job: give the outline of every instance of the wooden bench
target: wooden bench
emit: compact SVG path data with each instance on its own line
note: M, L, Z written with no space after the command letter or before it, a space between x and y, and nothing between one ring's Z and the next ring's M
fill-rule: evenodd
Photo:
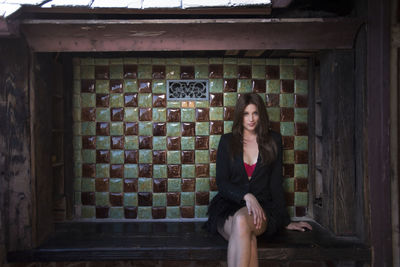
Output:
M226 260L227 242L218 235L211 235L202 228L203 222L103 222L99 223L87 222L57 223L55 234L40 247L26 251L8 252L8 262L21 262L76 261L132 260L150 260L198 261L209 260L222 261ZM284 231L272 239L259 238L259 260L290 261L304 260L313 261L340 261L371 262L371 252L370 248L353 238L347 238L335 237L328 231L316 223L311 223L314 229L310 232L304 232Z

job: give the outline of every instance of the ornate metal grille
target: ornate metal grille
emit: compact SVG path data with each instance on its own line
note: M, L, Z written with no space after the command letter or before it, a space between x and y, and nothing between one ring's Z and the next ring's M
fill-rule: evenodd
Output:
M209 100L209 80L167 80L167 100L181 100L185 101L190 100Z

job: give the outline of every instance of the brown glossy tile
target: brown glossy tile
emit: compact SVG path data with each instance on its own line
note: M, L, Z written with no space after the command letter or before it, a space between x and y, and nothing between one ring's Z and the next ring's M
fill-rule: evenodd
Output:
M84 93L94 93L95 91L95 80L88 80L85 79L81 80L81 92Z
M294 78L297 80L308 80L308 68L305 66L295 66L294 69Z
M123 121L124 117L124 109L122 108L111 108L110 113L111 111L111 121Z
M196 121L199 122L205 122L209 121L209 108L196 108Z
M224 81L223 88L224 92L236 92L237 90L237 79L225 79Z
M137 107L138 105L138 94L136 93L128 93L124 95L124 106L127 107Z
M138 80L138 89L139 93L151 93L152 91L152 81L150 80Z
M82 164L82 177L91 178L96 176L96 169L95 164L84 164L86 163Z
M294 182L294 188L295 192L308 192L308 179L300 178L296 178Z
M290 122L294 121L294 109L292 108L280 108L280 121L290 121Z
M110 161L110 151L108 150L97 150L96 153L96 163L109 163Z
M166 134L166 123L153 123L153 136L165 136Z
M186 123L181 123L182 136L194 136L195 134L195 123L189 122L184 122Z
M124 73L124 78L127 79L136 79L137 77L137 65L124 65L123 69Z
M150 136L139 136L139 149L152 149L152 137Z
M110 95L108 94L96 94L96 107L109 107L109 103Z
M110 78L110 75L109 66L95 66L95 78L98 79L104 79L106 80Z
M194 192L195 190L195 179L189 178L184 178L186 179L182 179L182 181L181 188L182 192Z
M295 107L298 108L307 108L308 106L308 96L306 95L300 95L296 94L295 97Z
M270 65L266 66L266 79L272 80L273 79L280 79L280 70L278 65Z
M110 80L110 92L113 93L122 93L123 91L123 80Z
M139 177L152 178L152 164L139 164Z
M181 138L179 137L167 137L167 149L170 150L180 150L181 148Z
M266 106L269 107L279 107L279 98L280 100L279 94L266 94Z
M265 93L266 91L266 81L264 80L252 80L252 91L255 93Z
M274 131L280 133L280 122L271 122L270 120L270 128Z
M301 217L306 216L307 212L307 207L295 207L295 216L297 217Z
M166 162L166 151L164 150L153 150L153 164L165 164Z
M295 123L295 135L298 136L307 136L308 134L308 127L307 123Z
M285 178L289 178L294 177L294 164L283 164L283 175Z
M82 191L81 196L82 205L95 205L95 193L93 192L83 192Z
M181 160L182 164L194 164L195 162L195 151L193 150L185 150L181 151Z
M217 183L216 182L216 178L210 178L210 191L218 191Z
M285 192L286 207L287 206L293 206L294 204L294 193L292 192Z
M153 107L166 107L166 95L164 94L153 94Z
M223 105L223 94L221 93L210 93L209 98L210 96L210 106L213 107L222 107Z
M111 139L111 149L124 149L124 137L122 136L112 136Z
M139 111L139 120L142 121L151 121L152 119L152 108L140 108Z
M196 192L196 196L195 201L196 205L208 205L209 203L209 192Z
M182 206L181 208L180 206L181 217L184 218L194 218L194 207L192 206Z
M109 136L110 134L110 126L108 122L97 122L96 125L96 135L101 136Z
M155 219L162 219L166 218L166 207L152 207L152 218Z
M293 150L294 148L294 136L282 136L282 148L285 149Z
M137 192L138 190L138 179L124 179L124 181L123 188L124 192Z
M136 219L137 217L137 207L124 207L124 215L126 219Z
M134 163L132 164L138 163L138 151L136 150L126 150L124 151L125 159L125 163Z
M238 78L241 79L250 79L252 77L252 73L251 66L249 65L239 65L238 68Z
M153 179L153 192L158 193L167 192L167 179L163 179L163 178L161 179Z
M96 136L82 136L82 148L85 149L96 149Z
M180 204L180 193L178 192L170 192L168 193L167 194L167 206L179 206Z
M224 122L222 121L211 121L210 124L210 134L213 135L219 135L223 134L224 128Z
M122 193L110 193L109 198L111 206L123 206L123 197Z
M196 136L195 139L195 149L198 150L205 150L209 148L209 137L207 136Z
M221 64L210 64L209 67L209 78L214 78L212 79L219 78L223 78L223 65Z
M168 108L167 111L167 121L170 122L180 122L181 118L180 109L178 108Z
M95 181L95 188L96 192L108 192L109 190L109 179L107 178L96 178Z
M167 168L168 178L180 178L181 176L181 165L175 164L173 165L167 165Z
M96 209L96 218L100 219L104 219L109 217L109 207L101 207L97 206Z
M81 111L81 117L82 121L95 121L96 119L96 109L94 108L82 108Z
M233 107L224 107L224 120L228 120L233 121L234 113L235 108Z
M180 75L181 79L194 79L195 75L195 70L194 66L181 66L180 69Z
M122 164L112 164L110 167L110 177L113 178L123 178L124 176L124 165Z
M212 163L216 163L217 154L217 150L212 149L211 151L210 149L210 162Z
M138 202L139 206L152 206L152 193L148 192L139 192L138 195Z
M294 91L294 80L281 80L281 92L284 93L293 93Z
M196 164L196 177L209 177L209 164Z
M153 65L152 68L152 78L155 79L165 79L165 75L166 71L165 70L165 66L163 65Z
M298 164L304 164L308 163L308 151L295 151L295 163Z
M138 123L136 122L125 122L124 125L124 131L125 135L137 135L138 133Z

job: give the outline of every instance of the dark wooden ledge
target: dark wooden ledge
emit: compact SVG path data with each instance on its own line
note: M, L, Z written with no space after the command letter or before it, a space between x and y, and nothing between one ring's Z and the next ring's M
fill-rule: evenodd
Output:
M222 237L211 235L202 228L202 222L121 222L103 223L82 222L78 223L64 223L56 225L57 230L51 238L38 248L27 251L8 252L8 262L55 261L87 261L152 259L153 260L225 260L227 243ZM259 238L259 258L263 260L328 260L371 261L370 248L355 240L335 237L319 225L312 223L314 230L310 232L299 232L285 231L271 239Z

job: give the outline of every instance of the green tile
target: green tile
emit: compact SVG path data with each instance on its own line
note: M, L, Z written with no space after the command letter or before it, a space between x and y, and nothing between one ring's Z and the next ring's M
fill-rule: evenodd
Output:
M308 61L307 59L299 58L295 58L294 61L294 63L292 64L297 65L302 65L306 66L308 65Z
M252 92L252 81L249 79L239 79L238 82L238 93L248 93Z
M285 178L283 182L283 187L285 192L294 192L294 178Z
M124 107L124 95L122 94L110 94L110 107Z
M209 60L209 64L223 64L223 60L225 59L222 58L210 58Z
M167 178L167 166L165 165L153 165L153 178Z
M204 64L208 65L209 63L209 62L208 58L202 57L204 58L194 58L194 62L196 65L199 64Z
M150 150L140 149L139 152L139 163L152 163L152 150Z
M166 64L171 65L180 65L181 63L180 58L168 58Z
M136 164L125 164L124 167L124 178L137 178L138 176L138 165Z
M111 122L110 125L110 135L112 136L119 135L123 135L124 133L123 122Z
M123 219L124 217L124 211L123 207L110 207L109 214L109 218L114 219Z
M73 108L81 108L81 100L80 91L78 94L74 94L73 97Z
M198 218L207 218L207 214L208 206L206 205L204 206L195 206L195 217Z
M182 178L195 178L195 165L189 164L182 164Z
M297 122L303 122L307 123L308 119L308 109L306 108L295 108L294 117L294 121Z
M233 121L224 121L224 133L230 133L232 130Z
M237 93L224 93L223 100L224 105L225 107L230 106L235 106L237 101L238 95Z
M261 58L253 58L252 61L252 65L265 65L265 59Z
M224 64L232 64L236 65L238 61L238 60L239 59L235 58L231 57L233 58L224 58L223 61Z
M109 181L109 188L110 192L115 193L122 193L123 191L123 180L120 178L110 178Z
M108 64L113 65L123 65L124 63L124 59L122 58L111 58L110 61L110 63Z
M166 63L166 59L164 58L152 58L151 61L152 64L155 65L165 65Z
M287 79L291 80L294 79L294 70L293 66L289 65L280 65L280 79Z
M280 65L293 65L294 61L294 59L292 58L280 58Z
M295 178L307 178L308 176L308 164L295 164L294 172L295 176Z
M82 162L85 163L96 163L96 150L83 149L82 152Z
M81 136L74 136L73 139L73 148L78 150L82 149L82 141Z
M75 150L74 153L73 158L75 162L82 162L82 154L81 150Z
M181 190L181 179L177 179L169 178L168 181L168 192L180 192Z
M74 192L74 203L76 206L80 206L82 204L81 199L81 192ZM79 216L77 213L76 215L79 217Z
M138 106L141 107L152 107L152 94L150 93L139 93L138 96Z
M81 192L82 184L82 178L75 177L74 180L74 187L73 187L75 192Z
M283 163L288 164L293 164L294 162L294 150L283 150Z
M280 120L280 108L267 108L267 111L270 121L277 122L281 121Z
M152 77L152 66L150 65L138 65L138 78L141 79L151 79Z
M153 150L166 150L167 145L166 144L166 137L164 136L154 136L153 139Z
M266 65L278 65L280 64L280 60L275 58L267 58L266 61Z
M169 219L179 219L180 217L180 208L178 207L167 207L166 210L166 217Z
M181 111L181 121L184 122L194 122L195 120L195 109L191 108L182 108Z
M282 135L285 136L293 136L294 134L294 123L292 122L281 122L280 125L280 130Z
M141 192L152 192L153 190L152 191L153 180L150 178L139 178L138 183L138 191Z
M101 122L109 122L110 120L110 110L107 108L96 108L96 121Z
M295 136L294 143L294 149L297 150L308 150L308 137L306 136Z
M83 218L95 218L95 206L82 206L82 210L80 211L82 211L81 216Z
M196 150L195 153L195 162L198 163L209 163L209 151L207 150Z
M111 164L123 164L124 162L124 151L122 150L111 150L110 153L110 160Z
M214 197L218 194L218 191L210 191L209 199L210 203Z
M94 65L94 58L88 57L84 58L80 58L80 64L83 65Z
M208 192L210 189L209 178L196 178L196 192Z
M95 58L94 60L94 64L97 65L109 65L109 62L110 60L106 58Z
M155 93L166 93L166 85L165 80L153 80L152 83L152 92Z
M222 93L223 91L223 79L209 79L209 92L212 93Z
M181 65L194 65L196 60L195 58L190 58L184 57L186 58L181 58Z
M81 131L82 135L96 135L96 123L94 122L82 122L81 125Z
M209 122L196 122L195 127L195 131L196 135L209 135Z
M152 64L152 58L146 57L142 57L144 58L138 58L138 63L141 64Z
M96 164L96 177L99 178L104 178L109 177L109 164Z
M138 207L138 213L137 218L140 219L145 219L147 220L152 219L152 208L150 207Z
M82 167L81 163L79 163L75 162L74 167L74 173L75 177L82 177Z
M216 165L217 164L213 163L208 164L210 165L210 177L216 177Z
M96 149L110 149L110 137L108 136L97 136L96 139Z
M306 192L295 192L294 195L294 202L295 206L303 206L303 207L308 205L308 193Z
M198 79L208 79L209 72L208 65L195 65L195 78Z
M181 149L184 150L194 150L195 148L195 137L181 137Z
M181 106L181 102L179 101L167 101L167 107L172 108L180 108Z
M250 58L238 58L238 63L236 64L241 65L251 65L252 62Z
M153 193L153 201L152 206L155 207L165 207L166 205L166 193Z
M110 72L110 79L122 79L123 77L124 72L123 69L123 65L111 65L109 66Z
M180 151L167 151L167 163L170 164L180 164L181 162Z
M152 111L153 117L153 121L156 122L165 122L166 120L166 108L153 108L153 113Z
M295 80L295 87L294 91L296 94L300 94L305 95L308 93L308 81L306 80Z
M267 80L266 89L266 93L271 94L279 94L280 92L280 80Z
M125 206L137 206L138 204L138 200L137 193L124 193L123 204Z
M287 206L287 211L290 217L294 217L294 207L292 206Z
M96 206L108 206L110 205L109 200L109 193L107 192L95 192L95 200Z
M139 135L144 136L151 136L152 134L152 124L154 123L150 122L139 122L138 126L139 130Z
M231 64L224 64L223 67L223 77L226 78L237 78L238 71L237 69L237 65Z
M166 79L180 79L180 66L174 65L167 65L166 68Z
M138 149L138 137L136 136L125 136L124 139L125 137L124 148L127 149Z
M109 80L96 80L96 93L107 94L110 92L110 87Z
M80 75L81 79L94 79L95 75L95 70L93 65L89 65L87 66L81 66L80 71Z
M74 108L73 111L73 121L81 121L81 109L79 108Z
M280 107L294 107L294 95L292 94L280 94L280 101L279 103Z
M138 63L138 59L137 58L133 58L129 57L130 58L123 58L124 65L125 64L136 64Z
M137 81L136 79L125 79L124 82L124 91L125 93L138 92L138 88Z
M253 65L252 68L252 78L255 79L265 79L265 65Z
M222 135L210 135L209 139L209 143L210 149L217 149L218 147L221 136Z
M138 108L126 107L128 108L124 108L124 120L128 122L133 122L138 121Z
M181 205L184 206L193 206L195 202L194 201L195 198L193 197L195 196L194 192L181 192Z
M73 83L73 94L80 94L81 92L81 85L80 80L74 80ZM77 78L74 77L74 79L79 79L79 77Z
M82 192L95 192L95 179L91 178L82 178L81 183L82 181L81 188Z
M211 121L218 120L223 120L223 107L210 107L209 110L209 118Z
M82 93L81 96L81 106L84 107L95 107L96 105L96 94L92 93Z
M200 108L204 108L209 107L209 101L196 101L196 107Z
M167 136L180 136L181 132L181 127L180 123L167 123Z

